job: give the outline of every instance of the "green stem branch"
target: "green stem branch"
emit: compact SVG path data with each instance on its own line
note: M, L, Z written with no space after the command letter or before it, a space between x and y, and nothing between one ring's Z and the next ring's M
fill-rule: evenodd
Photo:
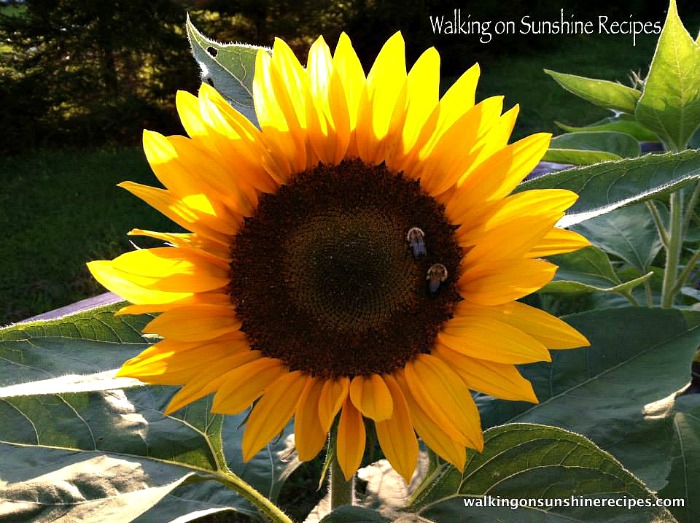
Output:
M683 236L687 233L690 223L695 213L696 206L700 197L700 182L698 182L690 198L683 222Z
M293 523L293 521L278 507L267 498L242 479L226 468L215 473L214 478L239 494L251 503L263 513L266 519L274 523Z
M646 296L647 306L649 307L653 307L654 305L652 290L651 286L648 280L646 280L643 285L644 285L645 294Z
M668 232L667 232L657 208L655 202L650 200L645 203L652 216L664 248L668 248L669 238Z
M670 225L668 231L668 243L666 246L666 262L663 281L661 306L664 308L672 308L675 295L674 289L678 270L683 239L683 232L682 228L683 222L682 208L683 204L681 193L677 191L670 195Z
M696 251L692 257L691 257L686 266L679 276L672 290L675 295L683 286L689 277L698 261L700 261L700 251Z

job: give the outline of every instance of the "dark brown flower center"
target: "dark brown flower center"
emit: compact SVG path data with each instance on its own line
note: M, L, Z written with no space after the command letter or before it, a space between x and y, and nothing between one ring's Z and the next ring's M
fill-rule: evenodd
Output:
M299 174L273 194L262 196L255 214L246 221L233 243L230 294L252 348L260 350L267 356L281 359L293 370L300 370L323 378L389 373L401 367L418 354L429 352L438 331L451 314L454 304L460 299L456 287L462 254L454 236L454 227L446 220L443 207L421 190L419 183L388 171L384 165L369 167L356 159L333 166L321 166ZM447 277L436 286L428 271L437 263L447 268ZM424 236L407 233L417 226ZM422 241L425 252L415 244Z

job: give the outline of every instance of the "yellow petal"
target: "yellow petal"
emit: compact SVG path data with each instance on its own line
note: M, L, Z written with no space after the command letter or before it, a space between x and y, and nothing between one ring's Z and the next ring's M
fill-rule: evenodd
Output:
M201 237L193 233L164 233L136 228L126 233L131 236L145 236L160 240L177 247L194 250L196 254L214 257L219 260L211 260L216 263L224 262L229 263L231 259L230 246Z
M522 139L502 149L479 165L478 168L459 180L458 186L464 186L464 194L468 196L470 201L475 203L493 201L507 196L534 168L548 149L551 137L549 133L539 133ZM498 172L498 176L493 175Z
M475 100L476 90L480 73L480 69L479 64L475 64L460 76L460 77L446 92L440 101L440 121L438 127L443 129L447 129L452 126L455 121L475 104Z
M411 421L417 433L429 448L461 471L464 470L466 455L465 445L459 443L445 433L442 427L426 414L413 397L406 382L404 371L399 371L395 373L396 381L402 392L409 410Z
M425 354L421 354L405 365L405 377L412 396L425 413L429 415L436 423L442 427L444 432L456 441L480 450L483 446L483 435L481 431L479 413L469 391L459 377L441 359Z
M498 120L503 104L503 96L499 96L486 99L462 114L448 129L438 130L427 143L419 153L424 162L421 178L421 183L429 194L437 196L453 187L464 173L472 164L478 152L475 148L488 131Z
M339 464L347 482L355 474L361 463L365 448L366 436L363 419L361 414L354 406L349 397L344 402L340 417L336 446L336 453Z
M366 88L362 96L359 111L357 129L357 146L360 157L369 164L382 163L384 152L383 141L389 132L393 113L402 92L406 80L405 47L401 34L397 32L386 42L380 51L367 77Z
M246 189L253 187L264 192L271 192L287 178L277 173L277 166L265 146L262 134L248 119L237 111L212 87L202 83L199 93L200 111L209 131L206 137L196 137L194 141L208 148L214 147L218 152L219 161L231 172L224 179L245 191L250 199L251 193Z
M285 180L291 174L304 169L306 165L305 148L299 151L299 145L296 140L297 134L293 133L286 118L285 113L276 97L274 84L279 82L276 72L272 66L270 57L265 51L261 50L257 53L253 89L253 96L256 113L265 138L265 143L269 146L278 168L278 175Z
M511 195L487 208L487 212L483 212L484 206L475 207L465 206L462 201L464 194L463 186L455 190L446 205L446 214L453 223L461 224L458 233L460 239L494 229L506 223L519 220L524 216L558 216L574 203L578 197L575 193L567 190L555 189L533 190Z
M176 96L176 105L179 116L184 128L190 137L207 135L207 125L202 121L202 117L199 108L199 101L197 97L186 91L178 90Z
M164 340L153 345L137 356L124 363L118 373L119 376L128 376L140 379L187 372L196 375L198 367L207 366L228 356L251 352L245 339L225 337L212 342L202 343L197 342L182 344L174 343L170 340ZM172 383L178 384L183 382L176 380Z
M536 245L528 252L528 257L536 258L575 251L590 245L590 241L581 235L573 231L556 228L554 228Z
M515 364L530 363L540 361L551 361L551 356L544 345L519 329L503 322L483 315L476 315L467 317L461 316L450 319L438 335L438 340L452 349L471 357L500 363Z
M431 353L442 360L457 373L469 389L481 392L501 399L515 401L527 401L533 403L539 403L530 382L522 377L516 368L511 364L496 363L482 359L472 358L438 343Z
M435 127L438 118L430 118L436 110L439 100L440 58L438 53L433 47L423 53L415 63L408 74L406 86L406 102L404 106L397 105L394 110L392 128L400 123L402 132L397 134L395 142L387 146L386 156L385 160L390 169L398 171L404 170L404 162L414 149L419 149L424 143L420 139L426 140L428 135L426 127Z
M223 371L225 374L225 369L234 369L251 361L259 360L261 356L259 351L247 351L247 353L240 353L229 356L219 361L217 365L204 368L186 382L184 386L173 396L166 409L164 414L168 415L218 390ZM247 406L240 410L243 410L250 405Z
M121 271L131 282L144 287L167 292L204 292L220 288L229 284L230 278L225 261L214 262L211 258L200 256L182 249L171 247L161 247L150 249L142 249L125 253L112 260L112 265L116 271Z
M286 369L280 360L263 357L247 364L242 365L216 378L217 390L212 406L212 412L223 414L237 414L248 408L265 390L269 386L281 376L286 373Z
M113 267L112 261L103 260L88 262L87 266L94 278L103 286L126 300L135 304L145 305L150 304L166 304L189 298L194 295L192 292L166 292L147 288L136 284L130 281L128 274L118 270Z
M168 191L131 182L123 182L117 185L127 190L179 225L188 230L215 241L228 244L230 240L230 236L217 230L213 225L216 218L203 212L197 207L191 207L188 203L175 196Z
M364 416L375 421L381 421L391 417L393 408L392 397L387 385L382 377L373 373L370 377L358 376L354 377L350 385L350 397L353 403Z
M526 333L545 345L550 349L566 349L589 346L590 344L586 337L560 319L541 310L518 302L513 302L503 307L503 320Z
M516 259L524 255L532 249L553 227L562 215L546 216L539 215L527 216L521 216L519 219L504 223L499 226L466 239L462 239L462 247L473 247L468 252L470 263L489 263L496 260L505 259ZM504 238L509 239L504 243Z
M332 424L338 412L348 396L349 392L350 380L346 377L341 377L333 380L326 380L323 386L321 394L319 399L318 412L322 428L326 434L330 429Z
M385 375L383 378L390 392L393 405L393 412L391 418L376 423L376 430L379 442L386 457L393 467L404 479L408 483L413 475L418 459L418 446L406 400L399 386L391 375Z
M144 333L155 334L181 341L205 341L240 330L241 323L231 306L207 305L191 305L169 310L164 312L146 325L143 330Z
M242 448L244 461L248 461L256 454L274 437L280 434L294 414L299 399L305 388L308 377L300 371L294 371L283 375L266 389L264 395L252 410L245 429L242 441Z
M169 303L141 305L129 305L118 310L114 315L154 313L163 312L178 307L189 305L205 304L218 305L230 305L230 297L226 294L219 292L207 292L205 293L197 293Z
M314 458L322 448L327 440L327 431L324 431L318 413L319 401L324 384L326 380L312 378L308 378L305 389L299 399L298 406L296 411L294 431L295 435L295 442L300 461L308 461Z
M350 39L345 33L341 33L333 58L333 65L334 69L337 73L344 96L344 101L347 105L347 112L349 120L349 129L352 131L356 129L359 110L360 101L365 88L366 80L362 66L352 46ZM331 106L335 115L336 111L340 112L344 110L339 108L335 105L344 102L337 95L341 90L337 90L335 98L331 97Z
M516 300L540 289L554 277L557 267L551 263L539 260L522 259L493 261L486 264L479 264L466 268L459 281L460 292L464 299L475 304L488 305L497 305Z

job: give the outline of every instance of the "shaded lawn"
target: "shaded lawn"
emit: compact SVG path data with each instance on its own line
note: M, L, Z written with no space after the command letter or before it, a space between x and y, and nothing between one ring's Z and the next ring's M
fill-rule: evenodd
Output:
M0 228L4 237L0 249L0 325L59 307L104 291L89 275L84 263L90 260L115 256L131 247L126 232L135 227L173 230L167 219L115 185L126 179L152 184L154 179L141 151L136 148L110 151L44 152L26 156L0 160Z
M3 236L0 251L0 325L41 313L102 292L103 288L93 281L85 267L85 262L95 259L110 258L132 248L126 233L133 227L169 231L177 230L169 221L136 198L114 186L120 181L129 180L158 185L139 149L122 150L41 152L20 157L0 159L0 227ZM522 106L514 138L538 131L558 132L553 120L582 126L609 115L607 111L594 107L566 92L542 72L543 68L587 76L626 81L630 69L640 70L644 75L655 45L656 36L639 37L636 48L628 37L588 37L562 39L562 48L525 56L482 57L478 98L505 93L505 107L510 108L517 102ZM141 246L151 246L144 238L131 238ZM465 70L480 56L465 59ZM443 78L442 86L449 86L455 79Z

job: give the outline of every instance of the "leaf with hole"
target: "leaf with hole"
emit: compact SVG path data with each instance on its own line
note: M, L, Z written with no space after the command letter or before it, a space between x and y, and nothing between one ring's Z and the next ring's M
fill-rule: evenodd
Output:
M188 15L186 24L187 34L194 57L200 67L203 81L211 85L225 97L232 106L256 125L258 124L253 101L253 82L256 59L259 50L269 51L265 48L244 44L222 44L208 38L201 34L192 23Z

